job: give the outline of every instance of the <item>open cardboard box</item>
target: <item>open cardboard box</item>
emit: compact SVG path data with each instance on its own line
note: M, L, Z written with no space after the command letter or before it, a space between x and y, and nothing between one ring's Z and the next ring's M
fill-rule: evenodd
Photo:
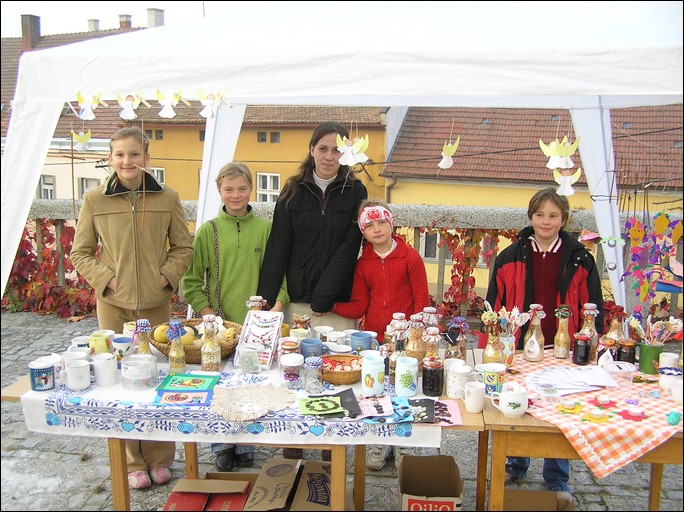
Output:
M573 499L568 500L559 498L558 493L549 491L528 490L509 488L505 488L504 493L504 511L571 511L575 510Z
M183 478L179 479L169 497L163 510L168 511L179 510L196 510L200 511L235 510L241 511L250 494L251 490L259 475L255 473L207 473L205 479L189 479Z
M445 455L431 456L418 456L404 455L398 473L401 502L401 510L461 510L463 484L458 466L452 456Z

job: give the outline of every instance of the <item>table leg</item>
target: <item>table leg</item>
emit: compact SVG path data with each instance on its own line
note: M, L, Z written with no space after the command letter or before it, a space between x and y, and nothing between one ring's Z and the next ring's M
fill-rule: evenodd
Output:
M354 486L353 490L355 510L360 511L365 510L365 494L366 458L366 445L355 445L354 472Z
M492 434L492 448L491 457L490 480L489 510L503 510L505 475L506 449L508 439L507 432L494 431Z
M185 459L186 473L186 477L192 479L198 479L199 477L198 457L197 444L196 442L184 442Z
M660 501L662 486L662 481L664 470L664 464L653 463L651 466L651 473L648 506L648 510L655 511L660 510Z
M478 446L477 469L476 494L476 510L481 511L485 510L485 502L486 486L487 470L488 448L489 432L483 430L478 433Z
M131 510L130 503L130 497L127 474L127 460L125 446L125 440L116 438L109 438L108 441L112 492L113 506L113 510Z
M334 510L345 511L346 480L346 445L331 445L331 509Z

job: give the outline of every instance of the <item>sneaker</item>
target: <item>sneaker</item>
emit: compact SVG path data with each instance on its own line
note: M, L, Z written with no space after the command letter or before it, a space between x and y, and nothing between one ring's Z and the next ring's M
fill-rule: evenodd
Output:
M384 467L387 461L392 456L392 446L386 445L370 445L367 447L366 466L367 468L374 471L378 471Z
M128 482L130 487L134 489L142 489L150 487L151 485L150 477L147 471L141 470L140 471L136 471L128 473Z
M439 455L440 453L438 448L431 448L409 447L394 447L394 461L395 469L399 470L404 455L421 456L426 456Z
M161 485L166 483L171 480L171 473L168 468L160 467L150 471L150 476L152 481L156 484Z

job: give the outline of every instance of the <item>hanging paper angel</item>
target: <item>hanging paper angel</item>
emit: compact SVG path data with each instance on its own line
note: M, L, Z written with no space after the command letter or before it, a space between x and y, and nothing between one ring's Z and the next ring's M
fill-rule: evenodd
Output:
M119 104L123 109L118 115L123 119L128 120L132 120L137 118L136 110L142 101L142 97L139 95L128 94L124 99L121 95L117 95L117 100Z
M206 95L200 90L198 95L203 106L203 108L200 113L201 116L205 118L211 118L215 117L217 113L218 107L223 100L223 95L219 92L214 93L210 93Z
M94 109L98 107L101 103L104 107L109 107L101 98L101 92L88 98L79 91L77 93L77 101L80 107L79 116L80 120L93 120L97 117L94 114Z
M177 105L181 98L181 91L174 93L165 95L157 88L157 98L159 102L163 107L159 114L160 117L170 119L176 116L176 114L173 108Z
M570 174L571 170L563 169L559 170L553 169L554 180L560 185L557 191L557 195L572 196L575 192L571 185L577 182L583 170L579 167L574 173Z
M352 166L358 163L366 162L368 158L365 152L369 145L369 139L367 134L362 138L357 138L352 141L337 134L337 149L343 154L339 161L341 165L345 165Z
M578 147L580 140L579 136L574 143L570 144L566 135L561 142L556 139L547 146L540 138L539 143L542 152L550 158L545 167L552 169L570 169L574 167L574 163L570 157L574 154Z
M72 138L75 143L74 149L77 151L85 151L87 148L87 144L91 137L91 132L90 128L85 134L82 130L77 135L72 128L71 132Z
M453 164L453 160L452 158L456 151L459 145L460 141L460 136L458 136L455 142L445 141L442 151L442 160L438 164L439 169L449 169Z

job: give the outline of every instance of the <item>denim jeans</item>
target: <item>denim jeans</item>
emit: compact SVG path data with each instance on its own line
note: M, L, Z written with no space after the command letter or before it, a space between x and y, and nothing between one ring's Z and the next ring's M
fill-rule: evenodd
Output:
M251 445L239 445L223 443L211 443L211 450L214 454L227 449L235 448L235 454L237 455L247 453L251 453L255 452L255 447Z
M549 491L571 491L568 485L570 469L569 461L566 459L549 459L545 458L543 464L542 475ZM511 474L516 480L524 477L530 465L530 459L522 457L508 457L506 464L506 472Z

